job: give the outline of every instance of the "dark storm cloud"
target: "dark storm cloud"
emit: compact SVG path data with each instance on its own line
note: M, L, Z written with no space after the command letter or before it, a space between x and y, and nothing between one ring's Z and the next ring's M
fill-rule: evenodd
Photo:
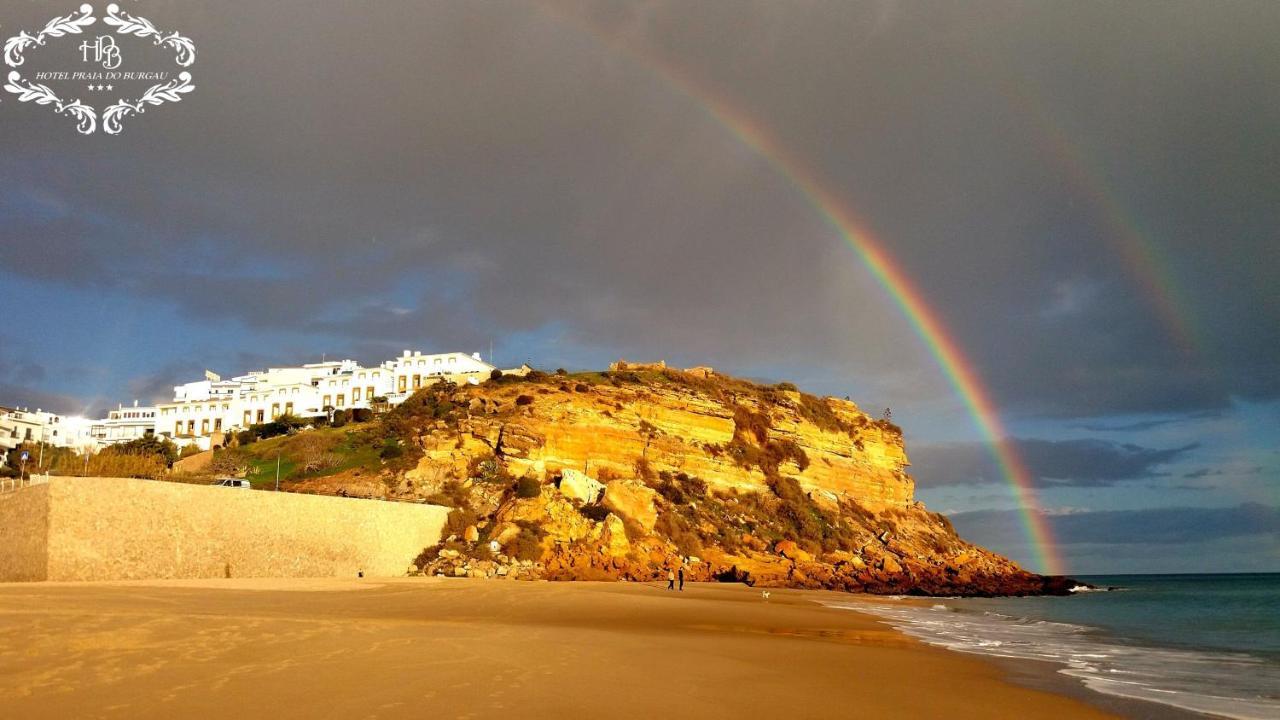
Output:
M1182 475L1183 478L1192 479L1197 479L1209 477L1232 476L1240 476L1257 475L1263 472L1264 468L1261 466L1255 465L1246 467L1233 469L1229 472L1225 470L1221 469L1200 468Z
M1280 508L1254 503L1244 503L1235 507L1221 508L1164 508L1118 511L1093 511L1041 516L1050 527L1051 535L1059 545L1095 544L1173 544L1206 542L1217 539L1250 536L1269 536L1274 543L1280 533ZM1025 532L1019 511L976 511L951 515L950 519L963 536L979 544L994 546L1017 545L1025 541Z
M537 4L291 2L138 3L159 26L179 28L197 40L196 92L180 103L137 118L120 137L78 138L47 109L0 102L0 275L136 297L175 308L190 322L231 321L265 334L285 330L336 338L341 347L461 345L553 328L571 350L713 363L726 369L804 364L826 389L837 390L853 375L937 378L935 369L883 293L792 185L640 55L657 56L710 86L764 126L861 216L919 284L1006 408L1053 416L1220 409L1231 399L1280 396L1280 300L1275 279L1280 202L1280 98L1268 89L1280 9L1232 4L1209 13L1152 3L1137 9L991 3L895 5L892 13L857 3L570 3L554 13ZM1115 243L1115 206L1164 259L1200 346L1177 348ZM5 30L42 24L50 4L28 3L2 10ZM1159 451L1070 451L1129 463L1124 471L1142 474ZM1059 135L1089 173L1076 173L1045 149ZM1080 459L1082 483L1115 480Z
M1085 423L1073 424L1072 427L1093 432L1141 432L1161 427L1205 419L1214 419L1222 416L1222 412L1212 411L1205 411L1185 414L1180 416L1124 423Z
M1039 439L1018 439L1013 443L1033 475L1038 487L1107 487L1123 481L1158 475L1157 468L1180 458L1199 446L1195 444L1165 449L1150 448L1132 444L1121 444L1095 439L1055 441ZM956 443L918 446L912 452L913 463L912 470L921 487L938 487L946 485L983 484L1001 481L1002 477L992 458L989 446L981 443Z
M166 365L155 372L131 378L127 385L130 395L144 403L171 400L174 394L174 387L180 384L202 379L204 369L197 363L186 361Z

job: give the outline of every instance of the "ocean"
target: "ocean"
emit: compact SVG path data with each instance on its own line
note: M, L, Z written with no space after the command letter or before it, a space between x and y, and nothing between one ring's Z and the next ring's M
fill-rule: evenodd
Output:
M1078 579L1111 590L1080 592L1068 597L927 600L922 603L829 603L878 615L898 628L929 643L960 651L1016 659L1031 659L1060 664L1059 672L1100 693L1154 702L1212 716L1274 720L1280 717L1280 574L1217 574L1209 575L1152 575L1084 576Z

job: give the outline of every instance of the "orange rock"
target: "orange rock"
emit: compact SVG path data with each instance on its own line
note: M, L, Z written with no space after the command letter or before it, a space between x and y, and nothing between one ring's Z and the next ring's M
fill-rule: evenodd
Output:
M791 560L798 562L812 562L813 558L811 554L800 548L795 542L788 540L781 540L775 546L775 551L779 554Z
M652 533L657 521L657 511L655 506L656 492L650 488L638 482L629 480L614 480L606 486L602 504L611 511L623 519L634 523L647 533Z

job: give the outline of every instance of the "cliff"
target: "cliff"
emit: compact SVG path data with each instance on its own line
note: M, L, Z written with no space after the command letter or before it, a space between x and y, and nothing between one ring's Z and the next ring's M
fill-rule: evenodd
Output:
M872 419L851 401L807 395L786 384L766 386L715 374L704 367L690 371L618 364L610 372L503 377L479 385L427 387L381 422L383 442L403 444L405 455L393 461L392 495L419 497L456 507L446 531L452 539L425 552L417 561L423 572L481 576L510 575L563 579L586 578L655 579L683 561L691 579L737 579L764 585L918 594L1017 594L1061 591L1063 583L1028 573L1009 560L959 539L948 521L915 501L900 429L888 421Z

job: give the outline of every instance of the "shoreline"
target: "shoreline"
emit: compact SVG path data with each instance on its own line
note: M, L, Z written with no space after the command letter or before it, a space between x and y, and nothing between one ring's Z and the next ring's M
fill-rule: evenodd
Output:
M1000 668L1004 673L1006 681L1017 685L1079 700L1105 712L1133 720L1198 720L1215 719L1220 717L1154 701L1114 695L1095 690L1076 678L1063 674L1060 670L1068 666L1064 663L1047 660L1018 659L974 652L964 652L912 638L931 648L976 658ZM905 597L898 599L875 596L858 596L858 600L869 604L888 605L895 603L905 603L920 607L928 607L939 599ZM902 634L912 637L909 633L897 627L892 620L867 611L868 616ZM840 600L848 603L848 596L840 595Z
M865 615L813 603L814 591L774 590L766 602L758 589L722 584L689 584L683 594L666 591L661 583L560 583L401 578L395 579L150 581L0 584L0 702L14 718L96 717L109 718L271 716L415 717L426 712L442 716L647 718L660 713L691 717L738 718L770 715L815 718L860 714L872 717L966 718L1119 718L1081 699L1013 683L997 664L930 646Z

